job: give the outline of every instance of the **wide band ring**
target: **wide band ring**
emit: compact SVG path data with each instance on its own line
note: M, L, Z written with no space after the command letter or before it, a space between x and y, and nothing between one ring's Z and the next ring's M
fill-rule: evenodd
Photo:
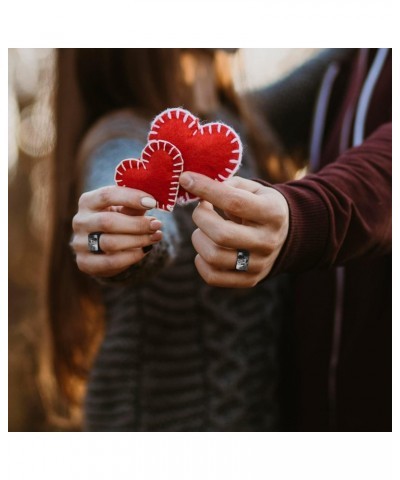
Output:
M242 249L238 249L237 252L237 256L235 268L236 271L246 271L248 270L249 262L249 258L250 254L249 251Z
M88 249L91 253L100 254L105 253L101 250L99 242L102 232L94 232L88 234Z

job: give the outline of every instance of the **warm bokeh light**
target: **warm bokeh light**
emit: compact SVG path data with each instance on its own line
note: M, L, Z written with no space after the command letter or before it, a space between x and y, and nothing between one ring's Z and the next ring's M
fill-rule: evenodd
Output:
M40 351L38 345L43 334L45 253L48 239L49 187L49 166L55 143L55 131L53 102L56 53L55 49L9 49L9 159L9 313L9 431L36 431L60 429L64 430L69 427L49 421L42 400L45 395L38 385ZM317 49L245 49L233 54L232 61L236 88L241 91L257 88L275 81L316 53Z

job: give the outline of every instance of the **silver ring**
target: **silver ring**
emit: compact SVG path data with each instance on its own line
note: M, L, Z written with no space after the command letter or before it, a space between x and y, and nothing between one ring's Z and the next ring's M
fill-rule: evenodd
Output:
M94 232L88 234L88 250L92 253L100 254L104 253L101 249L99 243L102 232Z
M236 271L246 271L248 270L249 262L249 258L250 254L248 250L238 249L237 252L237 256L235 268Z

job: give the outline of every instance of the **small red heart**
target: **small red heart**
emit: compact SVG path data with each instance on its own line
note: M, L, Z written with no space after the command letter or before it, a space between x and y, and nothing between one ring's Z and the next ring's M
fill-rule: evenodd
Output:
M175 146L168 142L163 140L150 141L143 150L140 159L125 159L120 162L115 171L115 181L118 186L134 188L141 190L152 195L157 200L157 208L172 212L176 203L179 185L179 178L183 168L183 161L181 153Z
M222 123L211 123L200 125L199 119L188 111L181 108L170 108L161 113L153 120L148 137L148 141L160 139L168 141L177 147L181 153L184 161L184 171L198 172L218 181L223 181L234 175L240 166L242 151L242 145L238 134L230 127ZM180 187L178 194L178 203L185 203L197 198Z

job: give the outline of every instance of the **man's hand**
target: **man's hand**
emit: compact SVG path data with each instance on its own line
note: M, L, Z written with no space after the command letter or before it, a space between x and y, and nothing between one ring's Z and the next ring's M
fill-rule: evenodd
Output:
M237 288L253 287L268 275L287 237L289 225L289 211L287 203L283 195L273 188L266 187L256 182L237 177L232 178L223 183L218 182L202 175L185 171L180 178L180 184L188 191L202 199L193 213L193 219L197 227L192 236L192 243L198 254L195 259L197 270L207 283L214 286ZM244 272L235 270L238 249L248 251L250 255L248 270ZM223 211L225 218L218 213L214 207Z

